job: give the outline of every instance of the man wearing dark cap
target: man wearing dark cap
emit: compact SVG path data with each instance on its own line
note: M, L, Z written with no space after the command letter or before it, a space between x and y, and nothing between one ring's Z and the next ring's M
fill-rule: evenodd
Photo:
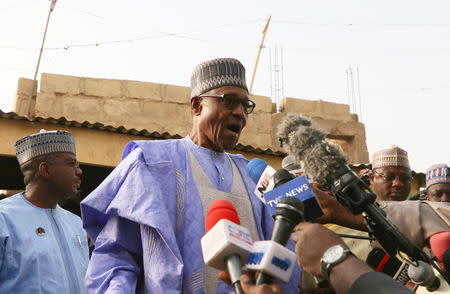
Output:
M190 105L193 121L191 133L181 140L143 141L130 142L125 148L122 161L104 182L81 203L84 226L96 245L87 273L86 284L89 293L104 293L110 291L123 293L230 293L234 289L218 279L218 271L204 265L200 240L205 233L205 218L207 209L215 199L228 199L237 210L242 226L248 229L253 240L269 239L273 226L273 220L263 204L253 193L255 185L246 172L247 160L241 155L230 154L224 151L234 148L255 104L250 100L245 80L245 69L237 59L220 58L204 62L195 68L191 78L191 94ZM286 285L287 293L298 292L300 269L296 268L290 283Z
M23 138L15 143L16 154L22 172L24 176L25 191L0 201L0 293L85 293L84 278L88 263L88 250L86 234L79 217L61 208L57 203L62 200L76 195L80 186L80 176L82 172L76 159L74 135L65 131L42 131Z

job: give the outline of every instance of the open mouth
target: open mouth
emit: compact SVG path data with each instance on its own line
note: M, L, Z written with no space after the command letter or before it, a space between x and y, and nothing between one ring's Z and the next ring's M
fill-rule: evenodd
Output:
M228 129L235 133L239 133L241 129L241 126L238 124L230 124L227 126L227 130Z

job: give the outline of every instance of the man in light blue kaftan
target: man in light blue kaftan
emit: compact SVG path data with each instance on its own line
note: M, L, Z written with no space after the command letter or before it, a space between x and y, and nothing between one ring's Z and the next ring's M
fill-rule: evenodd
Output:
M57 205L56 201L69 197L74 196L79 188L81 171L77 165L73 135L64 131L44 132L46 131L23 138L15 143L16 151L18 160L25 177L26 191L0 201L0 293L53 293L57 294L64 293L85 293L84 279L88 263L88 250L86 233L82 227L81 219L77 216Z
M205 214L210 204L217 199L227 199L236 207L242 226L249 229L252 240L269 239L272 231L273 220L265 206L253 193L255 185L246 172L247 160L241 155L228 154L224 151L234 147L254 105L249 99L245 81L245 70L239 61L227 57L202 63L194 71L191 82L191 110L193 117L192 133L180 140L148 141L133 141L125 147L122 161L97 189L92 192L81 204L83 224L96 245L86 276L87 293L230 293L235 289L219 280L217 271L205 266L202 254L200 239L205 233ZM289 283L283 285L286 293L297 293L302 270L297 266Z

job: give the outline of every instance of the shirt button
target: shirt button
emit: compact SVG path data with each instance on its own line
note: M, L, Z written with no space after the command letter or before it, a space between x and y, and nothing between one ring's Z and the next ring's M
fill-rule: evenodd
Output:
M224 181L224 177L221 177L221 180Z

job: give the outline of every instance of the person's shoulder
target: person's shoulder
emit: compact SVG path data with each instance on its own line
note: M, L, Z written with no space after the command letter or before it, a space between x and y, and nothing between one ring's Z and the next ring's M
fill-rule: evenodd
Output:
M5 213L10 212L15 208L19 208L24 205L23 204L21 193L20 193L13 195L6 198L0 201L0 213Z
M228 153L228 154L234 161L238 161L246 164L250 161L241 154Z
M122 157L123 161L129 158L136 160L142 160L146 162L151 162L161 160L165 155L169 155L173 152L177 152L180 148L185 149L180 139L168 139L166 140L142 140L132 141L127 144L124 149Z

